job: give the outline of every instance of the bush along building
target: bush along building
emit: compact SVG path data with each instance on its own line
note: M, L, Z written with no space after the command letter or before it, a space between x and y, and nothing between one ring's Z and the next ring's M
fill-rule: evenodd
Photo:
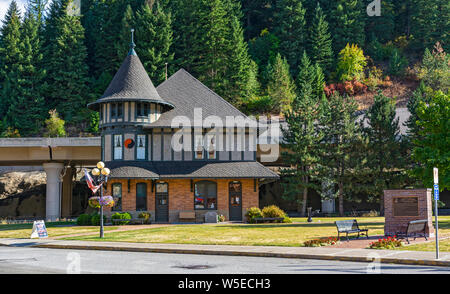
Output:
M206 212L214 212L231 221L242 221L247 209L258 205L259 187L262 183L279 178L276 174L256 161L256 128L249 123L250 119L183 69L181 69L155 88L134 49L135 45L132 41L129 53L101 98L87 106L100 113L99 128L101 132L102 148L102 160L111 171L107 186L107 193L115 198L115 206L106 213L131 212L135 216L143 211L151 213L152 222L181 222L187 216L195 217L195 222L204 222Z

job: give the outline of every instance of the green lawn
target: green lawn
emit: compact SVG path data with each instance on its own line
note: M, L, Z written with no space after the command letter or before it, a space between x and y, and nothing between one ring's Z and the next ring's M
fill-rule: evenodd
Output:
M47 231L50 237L60 236L72 234L85 233L100 231L98 226L76 226L75 222L47 222L46 225ZM30 224L0 224L0 238L30 238L31 233L33 224L29 223ZM105 231L116 229L118 227L105 227Z
M165 227L128 231L106 233L104 239L101 239L96 236L84 236L69 238L65 239L70 240L116 241L131 242L162 243L195 244L234 245L298 246L301 246L304 241L315 238L324 237L337 236L336 228L334 224L335 220L345 218L316 218L313 223L307 223L306 220L298 219L302 223L282 224L236 224L198 225L174 225ZM357 218L360 225L369 229L369 233L373 235L383 233L384 223L384 218L379 217Z
M426 243L418 244L406 246L401 248L401 250L405 250L422 251L435 251L435 242L428 242ZM450 239L439 240L439 250L442 252L450 252Z

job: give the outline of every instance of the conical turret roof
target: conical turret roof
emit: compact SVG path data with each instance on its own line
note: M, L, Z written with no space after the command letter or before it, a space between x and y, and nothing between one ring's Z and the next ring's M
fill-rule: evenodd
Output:
M90 109L97 110L99 103L127 101L134 101L153 102L173 107L173 105L165 101L161 98L147 73L139 58L133 48L131 48L130 52L115 75L108 87L100 99L87 105Z

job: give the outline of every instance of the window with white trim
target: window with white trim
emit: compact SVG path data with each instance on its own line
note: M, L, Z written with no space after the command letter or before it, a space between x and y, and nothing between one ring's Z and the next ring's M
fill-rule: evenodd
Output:
M122 146L123 146L122 136L121 134L119 135L114 135L114 154L114 158L115 160L119 159L123 159L123 150Z
M203 140L203 136L201 135L195 135L194 144L194 149L195 159L203 159L204 157L204 151Z
M136 159L141 160L145 160L146 158L146 135L137 135Z

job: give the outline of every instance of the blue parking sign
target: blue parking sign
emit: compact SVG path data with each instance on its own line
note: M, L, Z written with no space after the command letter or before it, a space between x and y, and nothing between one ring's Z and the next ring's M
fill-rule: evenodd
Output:
M435 184L434 187L434 196L435 200L439 200L439 189L438 184Z

